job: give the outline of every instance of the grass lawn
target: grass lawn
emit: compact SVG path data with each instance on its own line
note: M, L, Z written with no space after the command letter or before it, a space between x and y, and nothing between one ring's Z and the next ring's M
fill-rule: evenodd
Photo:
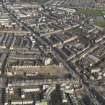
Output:
M105 28L105 21L100 21L96 22L96 25L101 27Z
M96 9L90 8L86 9L81 9L77 12L80 13L85 14L85 15L98 16L103 16L105 14L105 10Z
M41 4L42 4L48 1L49 0L32 0Z

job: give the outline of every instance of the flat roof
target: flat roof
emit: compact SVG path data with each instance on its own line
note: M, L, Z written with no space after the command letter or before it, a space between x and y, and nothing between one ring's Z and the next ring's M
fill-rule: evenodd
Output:
M13 72L18 75L24 74L24 72L27 74L35 74L48 75L54 76L55 75L60 76L68 74L68 72L64 67L64 66L53 65L50 65L46 66L11 66L13 67L9 69L8 72Z

